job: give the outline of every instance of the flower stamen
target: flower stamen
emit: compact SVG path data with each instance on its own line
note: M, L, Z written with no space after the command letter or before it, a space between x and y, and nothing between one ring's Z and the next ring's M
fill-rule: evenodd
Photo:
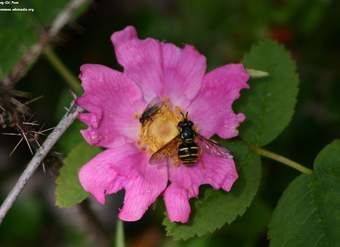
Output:
M170 102L167 99L162 105L160 109L147 121L141 125L140 131L139 146L150 153L154 153L157 151L176 136L178 135L177 123L182 119L180 114L181 110L179 107L174 107L174 111Z

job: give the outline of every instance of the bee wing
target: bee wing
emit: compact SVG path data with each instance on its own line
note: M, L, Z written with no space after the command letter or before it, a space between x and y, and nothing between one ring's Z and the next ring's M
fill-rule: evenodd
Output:
M161 148L152 155L150 159L149 163L153 165L155 164L159 164L159 163L176 155L177 155L178 150L178 146L181 140L178 134L176 137L175 137Z
M232 156L228 150L216 142L210 139L208 139L198 134L197 135L196 139L197 141L197 142L203 150L204 151L212 155L217 156L221 158L227 159L231 159L232 157Z

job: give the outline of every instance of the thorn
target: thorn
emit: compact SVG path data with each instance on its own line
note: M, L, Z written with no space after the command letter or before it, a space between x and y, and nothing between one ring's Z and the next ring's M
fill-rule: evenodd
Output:
M70 112L70 108L66 107L63 108L66 110L67 114L68 113Z
M42 168L44 173L46 174L46 167L45 162L42 162ZM35 139L35 143L37 144L40 149L41 147L41 146L38 140Z
M40 125L36 122L23 122L24 125L39 126Z
M42 94L41 96L39 96L30 100L29 100L23 103L26 105L28 105L32 103L41 99L42 98L43 98Z
M46 166L44 162L42 162L42 165L43 173L46 174Z
M53 127L40 131L40 133L43 133L54 129L56 127Z
M17 133L1 133L2 135L13 136L21 136L21 134Z
M19 146L23 140L23 139L22 137L10 153L9 156L11 157L16 150Z
M70 90L70 94L71 94L74 100L78 97L74 92Z
M17 124L16 123L16 127L20 130L22 136L25 140L27 144L31 154L33 155L34 153L30 144L29 140L28 140L26 135L22 128Z
M49 131L54 129L56 127L52 127L44 130L36 131L31 131L35 134L42 135L45 135L45 132Z

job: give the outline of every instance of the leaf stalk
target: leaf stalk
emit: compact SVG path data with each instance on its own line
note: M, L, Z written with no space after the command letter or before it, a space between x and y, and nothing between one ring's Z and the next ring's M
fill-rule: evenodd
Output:
M254 146L252 147L255 151L255 152L261 156L271 159L288 166L294 169L299 171L304 174L309 175L313 173L313 170L310 169L298 163L283 156L270 151L259 147Z
M60 59L55 53L48 45L44 50L44 53L47 59L50 63L55 69L63 78L72 90L78 94L80 94L82 91L79 80L75 77Z

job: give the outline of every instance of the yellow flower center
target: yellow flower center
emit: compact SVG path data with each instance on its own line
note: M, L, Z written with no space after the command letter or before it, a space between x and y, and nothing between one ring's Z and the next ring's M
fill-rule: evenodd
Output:
M171 140L179 134L177 127L178 122L182 119L180 112L181 112L180 108L178 107L173 108L169 101L165 101L159 110L141 125L140 130L139 137L139 146L143 149L152 154L156 152Z

